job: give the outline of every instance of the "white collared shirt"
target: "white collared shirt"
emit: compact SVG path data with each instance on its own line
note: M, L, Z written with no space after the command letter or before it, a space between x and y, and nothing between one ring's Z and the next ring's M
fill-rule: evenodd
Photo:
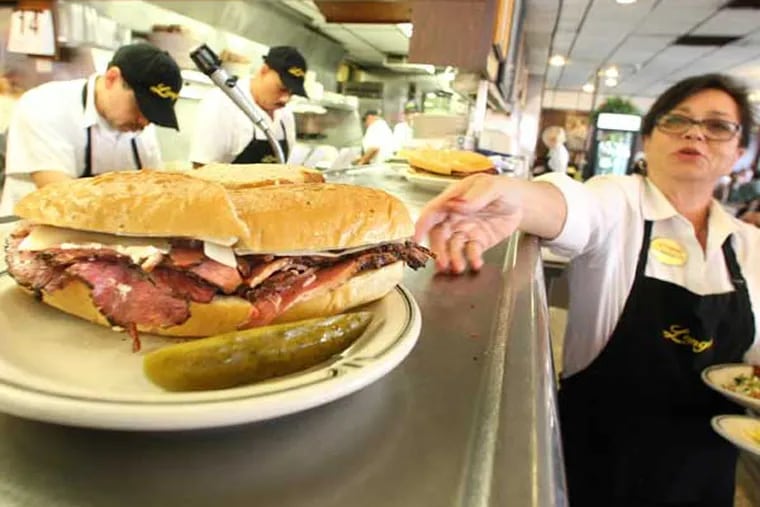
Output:
M8 132L6 160L6 178L0 203L0 216L12 214L14 205L26 194L36 189L30 174L37 171L60 171L74 178L82 175L85 168L86 131L91 125L92 172L96 174L113 171L137 169L130 141L135 138L140 159L144 168L162 168L160 150L154 126L149 124L140 134L115 131L97 112L94 101L95 74L88 79L49 82L27 91L19 100L14 110ZM82 89L88 80L86 106L82 106Z
M569 152L563 144L559 143L548 150L548 167L551 171L565 173L567 172L569 161Z
M230 163L238 156L253 139L267 141L266 136L238 106L220 88L214 88L208 92L200 102L195 122L190 151L190 161L203 164L215 162ZM287 107L275 110L272 117L257 105L250 92L250 78L241 78L237 85L271 130L275 139L279 141L286 140L291 155L296 142L295 119L291 110Z
M643 237L645 219L653 222L652 239L660 237L674 240L686 251L687 259L683 266L666 265L654 255L649 254L645 272L646 276L674 283L700 295L724 293L734 291L721 248L724 240L733 233L732 245L747 285L756 324L754 342L744 359L760 365L760 318L760 229L740 221L726 212L717 201L713 201L709 213L707 246L703 253L690 222L676 211L664 195L649 179L639 176L598 176L582 184L564 175L552 173L536 179L554 184L563 194L567 203L567 218L559 237L544 242L554 253L572 258L568 271L570 290L570 302L564 348L563 377L586 368L605 347L621 315L633 282Z
M370 162L375 163L383 162L391 157L396 149L396 145L393 133L386 121L381 118L377 118L367 129L363 137L362 144L362 148L365 153L374 148L378 149L377 153Z

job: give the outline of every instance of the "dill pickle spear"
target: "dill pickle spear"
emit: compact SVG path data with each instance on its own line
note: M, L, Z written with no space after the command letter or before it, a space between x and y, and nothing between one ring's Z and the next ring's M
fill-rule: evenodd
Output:
M361 335L370 323L372 316L371 312L357 312L329 317L237 331L167 346L146 354L143 364L144 372L153 383L169 391L196 391L228 388L288 374L317 365L345 349Z

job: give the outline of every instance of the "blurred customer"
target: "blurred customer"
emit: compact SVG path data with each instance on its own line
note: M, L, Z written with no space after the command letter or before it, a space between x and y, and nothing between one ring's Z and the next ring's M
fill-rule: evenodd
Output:
M754 118L746 89L726 75L708 74L679 81L658 97L643 120L641 130L647 162L647 174L594 176L583 185L561 174L548 174L534 182L479 174L450 186L424 208L417 223L416 240L429 235L438 270L457 273L483 266L482 253L518 230L544 238L544 244L571 258L568 270L571 297L565 339L559 408L570 505L574 507L733 507L737 449L711 429L711 418L718 414L742 413L742 408L703 384L699 373L713 364L746 362L760 364L760 340L755 316L760 314L760 230L736 219L711 197L717 180L728 173L747 147Z
M394 135L388 124L380 115L378 111L374 110L368 110L363 117L363 122L366 130L362 142L363 155L356 161L356 165L363 165L383 162L392 156L395 150L395 146Z
M395 142L395 150L397 151L406 147L413 138L413 130L409 122L412 116L417 111L413 105L408 105L401 114L400 121L393 127L393 134Z
M277 157L264 132L219 88L214 88L206 94L199 106L190 153L190 159L195 167L214 162L239 164L276 163ZM281 148L286 161L295 146L296 140L295 118L293 112L286 106L292 95L307 96L304 87L307 64L303 56L296 48L288 46L277 46L270 49L262 64L252 77L241 78L237 84L268 126Z
M545 129L542 134L542 141L548 149L546 166L550 171L563 173L567 172L569 160L569 154L564 144L566 139L565 131L562 127L556 126L550 126Z
M24 93L14 109L8 132L6 162L6 180L0 204L0 215L11 214L15 203L34 189L60 180L94 175L111 171L161 167L161 153L153 124L178 129L174 106L183 82L178 66L168 53L148 44L141 43L121 47L114 55L103 75L95 74L86 79L45 83Z

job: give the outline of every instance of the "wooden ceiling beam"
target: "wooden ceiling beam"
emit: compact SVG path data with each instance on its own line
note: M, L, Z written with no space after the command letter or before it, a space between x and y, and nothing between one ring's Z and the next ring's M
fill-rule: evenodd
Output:
M334 0L316 0L315 3L328 22L335 23L402 23L411 21L412 1L374 1Z

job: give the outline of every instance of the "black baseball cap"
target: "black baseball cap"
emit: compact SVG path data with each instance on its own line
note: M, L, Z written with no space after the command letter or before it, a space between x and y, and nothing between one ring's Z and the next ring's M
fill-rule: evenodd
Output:
M296 48L289 46L277 46L271 48L269 52L264 58L265 63L271 68L276 71L286 88L293 94L307 97L304 87L304 81L307 68L306 62L304 58Z
M179 67L169 53L147 43L139 43L119 47L108 67L115 66L119 68L124 79L133 90L141 113L151 122L161 126L173 128L179 131L174 106L182 86L182 79Z

